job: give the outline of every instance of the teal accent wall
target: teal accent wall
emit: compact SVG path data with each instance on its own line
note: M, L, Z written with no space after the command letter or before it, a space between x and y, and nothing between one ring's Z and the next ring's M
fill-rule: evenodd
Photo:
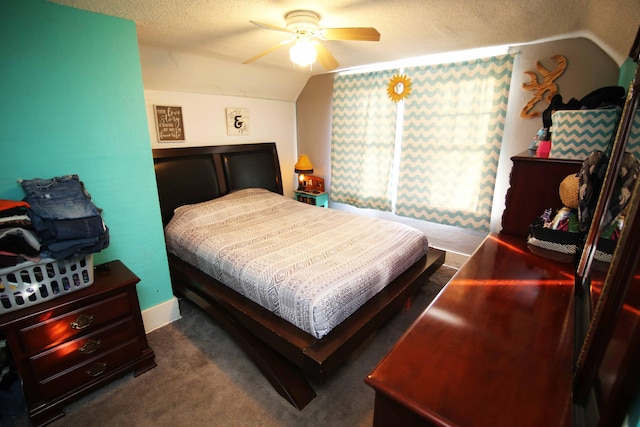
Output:
M627 91L634 78L635 73L637 65L630 56L625 61L620 67L620 72L619 76L618 85L624 87Z
M110 246L94 256L94 264L120 259L141 279L138 290L141 308L146 309L173 298L169 275L152 160L135 23L128 20L92 13L39 0L1 0L0 9L0 198L18 200L25 197L17 179L48 178L69 174L78 174L98 207L103 208L103 218L110 230Z

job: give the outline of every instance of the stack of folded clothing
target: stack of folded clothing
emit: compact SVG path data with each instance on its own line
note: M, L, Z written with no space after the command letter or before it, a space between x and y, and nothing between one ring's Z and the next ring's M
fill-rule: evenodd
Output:
M81 256L100 251L109 245L109 231L101 218L101 210L94 205L89 194L77 175L68 175L49 179L19 180L26 196L23 200L29 205L28 212L31 222L41 244L41 256L50 258L63 259Z
M0 200L0 268L12 267L26 261L39 262L39 255L41 246L33 227L27 211L29 204L23 201L4 200Z

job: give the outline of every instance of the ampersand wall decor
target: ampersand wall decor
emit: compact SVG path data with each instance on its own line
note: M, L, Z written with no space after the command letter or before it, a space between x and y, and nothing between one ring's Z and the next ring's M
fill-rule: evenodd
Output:
M226 108L227 126L227 135L247 135L249 132L249 113L248 109L244 108Z
M561 55L554 55L550 58L555 59L558 64L554 70L549 71L537 61L535 66L542 77L542 82L538 82L538 77L535 72L531 71L524 72L531 78L531 83L523 83L524 90L534 91L534 96L525 106L520 114L522 118L533 118L541 115L541 111L531 111L538 102L544 99L549 104L553 96L558 92L558 88L554 81L563 74L566 68L567 62L565 57Z

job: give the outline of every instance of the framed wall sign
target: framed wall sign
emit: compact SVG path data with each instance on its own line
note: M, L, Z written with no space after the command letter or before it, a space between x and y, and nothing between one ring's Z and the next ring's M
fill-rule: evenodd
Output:
M249 113L248 109L244 108L226 108L227 130L227 135L245 135L249 133Z
M159 142L185 141L184 123L182 113L182 108L179 106L164 106L154 105L155 114L158 139Z

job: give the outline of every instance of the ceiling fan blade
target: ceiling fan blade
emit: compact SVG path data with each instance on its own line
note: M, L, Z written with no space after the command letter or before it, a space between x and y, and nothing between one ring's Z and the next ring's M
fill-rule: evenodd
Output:
M292 33L296 32L289 29L268 24L250 20L251 23L259 27L270 30L274 30L284 32Z
M243 64L247 64L253 62L270 53L287 44L291 43L294 39L286 39L266 50L262 52L247 60L243 61Z
M314 46L317 53L317 59L321 64L327 71L331 71L337 68L339 65L338 61L335 58L321 43L315 41Z
M380 41L380 33L375 28L369 27L356 27L352 28L325 28L320 30L326 40L345 40L368 41Z

